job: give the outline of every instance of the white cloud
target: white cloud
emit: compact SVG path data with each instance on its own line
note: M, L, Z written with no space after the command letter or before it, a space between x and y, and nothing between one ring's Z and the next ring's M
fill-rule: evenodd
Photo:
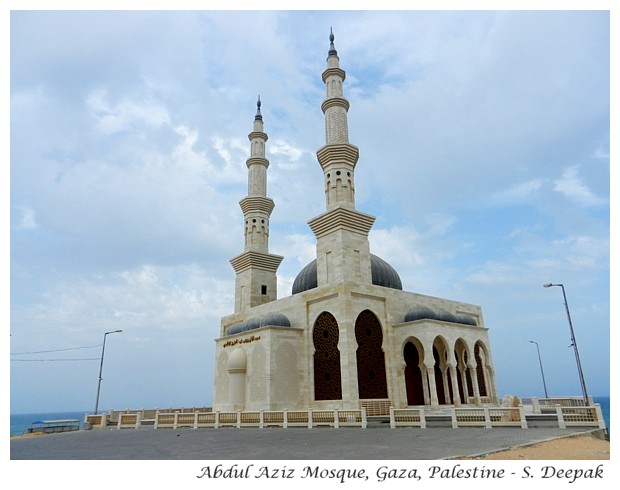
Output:
M113 104L108 100L109 96L107 90L101 89L97 89L87 97L86 104L91 115L95 120L98 128L105 134L111 135L118 132L125 131L137 124L145 124L149 126L158 126L170 123L170 117L166 108L151 101L139 101L135 99L125 98L116 104Z
M555 181L553 189L567 197L567 198L575 200L585 206L590 206L602 204L606 201L592 193L584 184L579 177L577 166L572 166L565 169L561 178Z
M36 229L37 227L34 210L30 208L21 206L18 206L15 208L21 211L21 218L18 225L19 229L29 230Z
M504 190L495 193L489 197L489 201L494 204L526 204L531 201L532 196L541 189L544 183L544 179L533 179L526 182L521 183Z

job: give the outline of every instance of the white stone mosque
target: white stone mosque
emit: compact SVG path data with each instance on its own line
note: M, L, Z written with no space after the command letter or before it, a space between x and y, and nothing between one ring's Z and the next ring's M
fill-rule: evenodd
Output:
M300 271L293 284L291 296L277 300L277 270L284 257L269 253L269 220L275 204L267 195L267 171L269 164L265 151L268 136L264 131L260 99L250 135L250 156L246 162L248 170L248 195L240 201L245 227L245 250L230 261L236 274L234 313L222 318L216 348L213 411L233 411L331 409L348 410L364 408L371 414L387 414L389 407L421 406L436 411L443 405L461 406L499 403L488 334L480 306L404 291L399 275L386 261L371 253L368 234L376 218L356 209L354 176L360 150L349 142L347 117L349 103L343 94L345 71L341 69L332 32L326 68L322 75L326 88L326 97L321 106L325 119L326 144L317 150L317 158L324 175L326 211L307 222L316 238L316 258Z

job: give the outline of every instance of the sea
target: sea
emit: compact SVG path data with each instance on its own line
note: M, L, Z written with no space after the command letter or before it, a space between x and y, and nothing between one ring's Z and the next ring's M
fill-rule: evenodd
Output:
M74 412L39 413L21 414L10 414L10 435L24 435L33 422L51 420L62 420L71 419L80 421L80 429L82 429L85 416L86 413L93 413L91 412L78 411ZM610 397L594 397L594 402L600 405L604 420L609 434L610 434Z

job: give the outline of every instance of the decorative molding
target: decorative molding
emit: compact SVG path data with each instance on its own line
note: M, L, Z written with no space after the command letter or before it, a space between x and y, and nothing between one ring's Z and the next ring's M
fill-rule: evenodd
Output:
M268 215L270 215L275 207L275 202L270 198L257 196L255 197L246 197L239 201L239 204L245 216L248 212L256 211L260 211L264 212Z
M333 67L331 68L327 68L322 74L322 79L324 83L325 83L330 76L335 76L340 77L343 82L346 78L346 74L345 71L340 68L337 68Z
M247 135L250 141L253 139L258 138L263 140L266 141L268 140L268 136L266 133L259 131L253 131Z
M343 107L347 113L350 107L350 104L346 98L340 97L333 97L328 99L327 99L322 103L321 108L324 114L330 107Z
M317 152L317 158L322 168L324 168L331 163L337 163L341 162L350 164L354 168L359 158L359 150L357 146L346 143L341 144L330 144L322 146Z
M352 210L342 207L337 208L322 214L311 220L308 223L316 237L320 238L339 230L345 230L367 236L376 218L375 217L355 210Z
M270 167L269 166L269 160L263 157L251 157L246 160L246 165L248 168L252 165L256 165L255 164L264 166L266 168Z
M283 256L262 253L251 251L247 251L237 256L229 261L237 274L250 269L257 269L275 273L283 259Z

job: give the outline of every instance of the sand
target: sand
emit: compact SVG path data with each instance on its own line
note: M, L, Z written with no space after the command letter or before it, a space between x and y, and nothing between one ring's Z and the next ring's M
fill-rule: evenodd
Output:
M516 460L610 460L610 442L589 436L577 436L575 437L566 437L549 441L479 456L460 459Z

